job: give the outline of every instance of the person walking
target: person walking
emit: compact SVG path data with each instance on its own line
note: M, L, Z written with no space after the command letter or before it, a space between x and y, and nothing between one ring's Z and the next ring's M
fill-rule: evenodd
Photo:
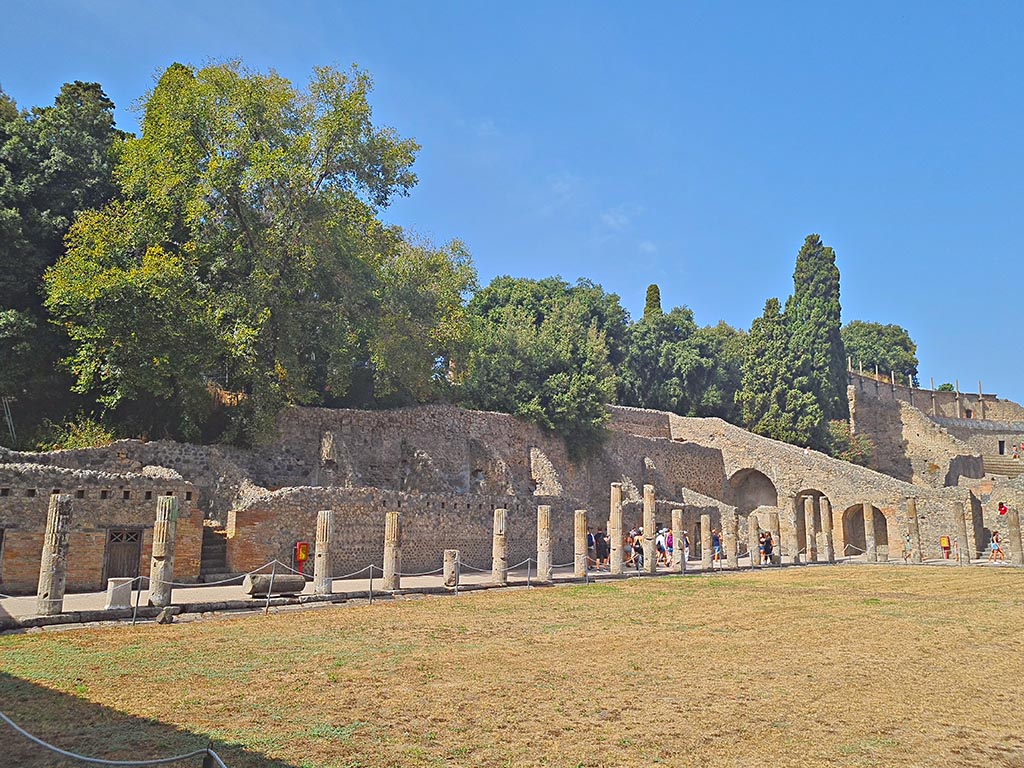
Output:
M720 533L717 529L713 529L711 538L713 557L712 567L714 570L715 563L719 563L719 568L721 569L721 564L722 546Z
M774 545L772 535L770 531L766 531L764 537L764 563L769 566L772 562L772 560Z
M993 531L991 542L991 551L988 560L990 562L1005 562L1005 554L1001 546L1000 536L998 531Z

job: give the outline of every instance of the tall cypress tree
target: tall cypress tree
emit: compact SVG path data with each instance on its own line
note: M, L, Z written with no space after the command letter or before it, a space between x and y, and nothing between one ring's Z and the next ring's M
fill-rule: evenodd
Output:
M660 289L657 284L650 284L647 289L643 319L653 318L661 315L662 311Z
M782 427L785 417L784 411L788 387L787 376L789 337L778 298L771 298L766 301L763 315L753 321L747 340L742 382L736 398L741 408L743 421L747 428L756 433L781 440Z
M798 254L794 275L794 293L786 302L785 316L790 338L790 354L794 383L806 381L804 385L818 403L825 421L848 418L846 357L841 331L840 278L833 249L823 245L819 234L810 234ZM827 433L827 424L822 424L813 442L823 446Z

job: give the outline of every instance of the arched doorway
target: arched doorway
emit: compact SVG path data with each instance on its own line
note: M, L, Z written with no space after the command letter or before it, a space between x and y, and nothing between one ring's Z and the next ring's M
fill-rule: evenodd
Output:
M797 493L795 502L796 532L802 553L806 556L806 533L805 500L811 498L813 509L813 524L815 532L819 534L824 533L822 519L822 511L823 501L829 503L827 496L822 492L816 489L808 488ZM820 550L819 542L815 541L815 549ZM863 536L863 522L861 528Z
M774 507L778 505L778 492L773 482L761 472L752 468L744 468L735 472L729 481L731 504L737 508L738 514L744 517L759 506L767 506Z
M856 504L843 511L843 523L844 557L856 557L862 555L866 549L866 540L864 526L863 504ZM881 551L888 552L888 528L886 518L879 508L872 506L872 513L876 546Z

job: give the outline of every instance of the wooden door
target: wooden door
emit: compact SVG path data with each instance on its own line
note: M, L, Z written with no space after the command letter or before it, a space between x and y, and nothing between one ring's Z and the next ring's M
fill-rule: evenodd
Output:
M104 581L109 578L130 577L136 577L140 575L140 568L142 537L142 531L137 529L109 529L108 534L105 555Z

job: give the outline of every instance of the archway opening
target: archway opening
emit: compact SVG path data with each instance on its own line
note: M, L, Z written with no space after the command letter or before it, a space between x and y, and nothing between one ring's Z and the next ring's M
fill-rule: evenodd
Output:
M823 534L822 519L822 500L828 502L827 496L817 489L809 488L802 490L796 494L796 507L795 511L796 523L796 531L801 551L806 554L806 524L805 501L808 497L812 501L813 513L813 524L815 532ZM816 540L815 549L819 548Z
M843 530L844 548L843 557L854 557L862 555L866 550L866 541L863 508L863 504L856 504L843 511ZM872 513L876 546L880 551L883 546L888 553L888 533L887 520L879 508L872 506Z
M729 480L731 503L736 507L739 514L745 516L761 505L775 507L778 503L778 492L773 482L761 472L752 468L745 468L737 471Z

